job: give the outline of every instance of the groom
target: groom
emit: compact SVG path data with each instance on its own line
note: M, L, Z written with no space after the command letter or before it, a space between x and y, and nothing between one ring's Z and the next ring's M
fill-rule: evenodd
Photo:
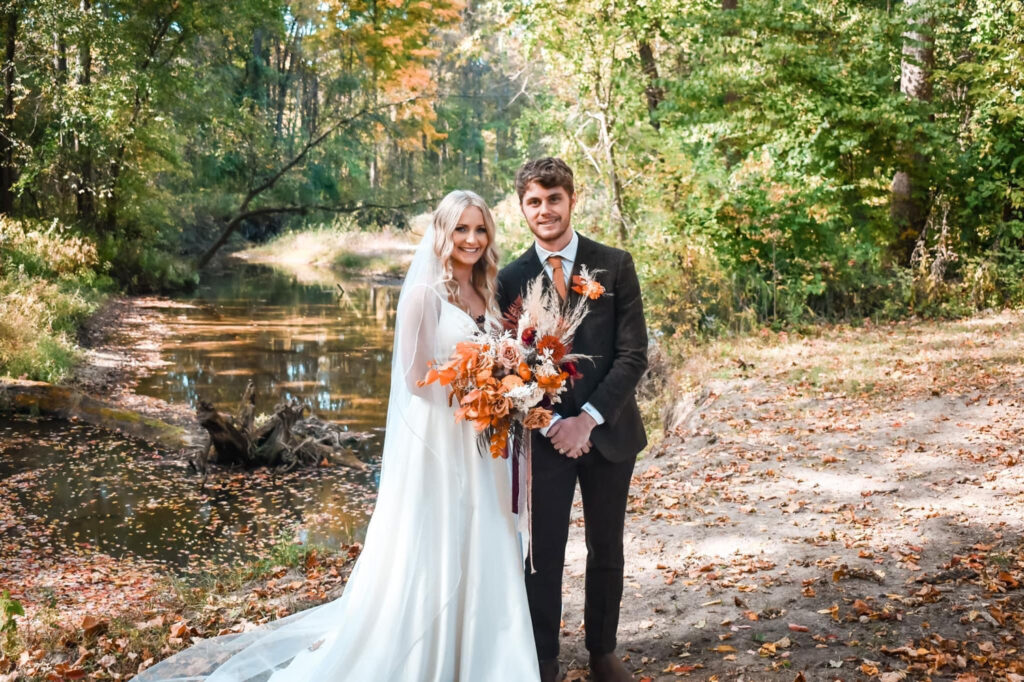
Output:
M515 185L523 215L535 237L535 244L499 273L499 305L506 311L539 274L565 300L575 300L572 278L584 265L607 290L603 296L588 303L590 311L576 332L571 352L591 356L579 364L582 375L562 395L552 425L533 436L532 487L532 574L527 561L526 583L542 682L557 681L563 568L572 500L578 480L583 502L587 551L584 619L594 682L624 682L634 679L614 652L623 585L623 531L629 484L637 455L646 445L646 436L635 397L635 389L646 368L647 336L639 284L630 253L589 240L572 229L571 219L576 200L572 170L559 158L542 158L525 163L516 174Z

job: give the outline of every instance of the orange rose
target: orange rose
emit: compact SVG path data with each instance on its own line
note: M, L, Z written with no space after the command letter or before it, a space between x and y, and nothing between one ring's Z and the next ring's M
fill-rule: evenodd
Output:
M550 424L552 417L552 413L547 409L539 407L533 407L528 413L523 423L524 427L528 429L538 429L546 427Z
M524 381L517 375L506 375L501 381L500 391L506 392L524 385Z
M511 402L505 395L494 395L490 402L489 408L492 419L501 419L507 416L512 406Z
M530 381L532 377L532 373L529 367L526 362L521 362L518 367L518 376L525 382Z

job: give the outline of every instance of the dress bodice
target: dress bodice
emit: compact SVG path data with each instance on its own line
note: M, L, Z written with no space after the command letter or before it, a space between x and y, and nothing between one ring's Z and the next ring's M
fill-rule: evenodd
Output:
M438 360L443 361L449 357L456 344L466 340L479 330L476 321L467 313L453 304L446 302L442 306L437 330L438 340L437 338Z

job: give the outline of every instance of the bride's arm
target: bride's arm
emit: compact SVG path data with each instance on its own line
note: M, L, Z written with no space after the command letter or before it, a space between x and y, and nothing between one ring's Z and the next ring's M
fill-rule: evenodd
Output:
M430 362L440 360L435 357L437 340L437 331L441 308L441 299L438 293L431 287L420 285L407 292L399 302L396 320L394 350L395 355L394 370L400 372L406 387L411 393L425 397L437 392L436 384L421 387L416 384L427 375Z

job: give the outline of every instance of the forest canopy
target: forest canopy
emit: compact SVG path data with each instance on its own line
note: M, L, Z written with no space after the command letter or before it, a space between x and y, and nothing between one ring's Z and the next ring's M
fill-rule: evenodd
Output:
M56 243L78 238L96 253L88 269L131 289L159 289L186 283L236 231L253 240L347 215L364 228L386 223L398 228L452 187L470 187L497 203L509 194L515 168L528 157L559 154L575 166L583 199L576 222L580 230L635 252L654 326L674 335L709 334L761 324L913 313L961 314L974 309L1020 303L1024 295L1024 190L1024 75L1024 4L1018 0L706 0L609 0L469 2L442 0L334 2L154 0L150 2L9 0L0 12L3 52L3 115L0 124L0 210L4 217L4 261L54 278L54 268L25 256L25 234L48 234Z

